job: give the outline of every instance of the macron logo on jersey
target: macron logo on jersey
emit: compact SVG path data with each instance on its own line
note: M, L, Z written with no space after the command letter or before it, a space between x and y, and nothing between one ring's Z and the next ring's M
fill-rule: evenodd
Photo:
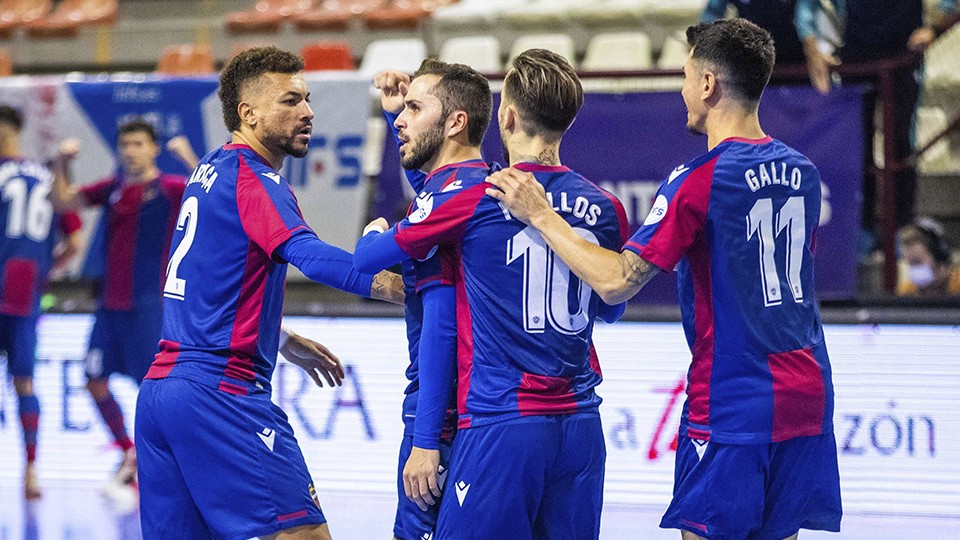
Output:
M271 452L273 452L276 433L275 431L269 428L264 428L262 432L257 433L258 436Z
M424 192L419 195L415 201L417 207L407 218L409 222L413 224L420 223L428 217L432 211L433 207L433 194Z
M690 168L685 165L680 165L673 170L670 174L667 181L668 185L678 177L685 172Z
M462 187L462 180L457 180L452 183L444 187L440 192L443 193L463 188Z
M262 173L263 176L271 180L277 184L279 185L281 181L281 177L279 174L272 172L268 172L266 173Z
M457 497L461 508L463 504L471 485L466 483L461 480L455 485Z
M437 480L438 485L441 491L443 490L445 483L449 470L442 465L439 465L438 469Z

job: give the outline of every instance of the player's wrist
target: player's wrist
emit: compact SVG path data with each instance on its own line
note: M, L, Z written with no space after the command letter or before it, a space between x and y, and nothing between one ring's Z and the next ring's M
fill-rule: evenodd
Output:
M282 325L280 330L279 337L279 341L278 348L280 349L284 348L288 341L290 337L297 335L291 330L289 328Z

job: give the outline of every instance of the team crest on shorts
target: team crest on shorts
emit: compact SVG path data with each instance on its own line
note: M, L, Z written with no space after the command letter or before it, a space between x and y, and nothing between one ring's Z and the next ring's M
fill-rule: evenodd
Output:
M309 494L318 509L321 508L317 494L314 486L311 482L308 486Z

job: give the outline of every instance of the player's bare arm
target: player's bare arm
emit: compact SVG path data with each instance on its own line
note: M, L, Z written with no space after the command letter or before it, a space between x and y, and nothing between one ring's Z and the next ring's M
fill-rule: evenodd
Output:
M401 275L387 271L382 271L375 275L371 286L370 297L379 300L400 305L404 304L404 288Z
M319 343L301 336L284 327L281 332L287 336L278 351L289 361L304 370L314 381L318 387L323 387L323 382L320 378L321 374L330 386L340 386L345 375L341 360L326 347Z
M83 206L81 198L71 182L70 175L70 164L79 152L80 144L78 139L67 139L62 142L59 148L58 155L53 164L54 180L50 195L50 199L56 211L61 212L78 209Z
M616 304L627 300L636 294L660 269L630 252L618 253L593 244L580 237L548 203L543 186L538 183L532 174L509 167L492 175L486 180L496 188L487 188L486 193L500 201L510 212L513 217L538 229L548 245L569 267L572 271L598 293L607 304Z
M410 76L405 73L397 71L383 71L376 74L373 80L374 87L380 90L381 104L383 110L392 114L397 114L401 112L404 106L404 101L409 85L411 81Z

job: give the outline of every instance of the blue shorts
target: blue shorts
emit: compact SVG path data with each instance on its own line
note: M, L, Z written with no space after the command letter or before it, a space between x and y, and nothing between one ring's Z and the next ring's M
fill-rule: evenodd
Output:
M0 350L6 352L8 374L17 377L33 377L36 358L37 336L37 316L16 316L0 314Z
M800 437L773 444L749 445L730 445L679 437L676 461L674 497L660 524L661 528L686 530L711 540L741 539L758 540L780 540L796 534L801 528L836 532L840 531L841 507L836 440L831 433L812 437Z
M156 355L162 327L162 313L161 304L152 302L139 305L133 309L120 311L98 308L95 313L95 321L91 332L85 366L86 374L89 379L109 378L112 373L120 373L132 377L138 384L143 379Z
M436 540L495 539L501 540L562 539L590 540L599 537L606 452L600 419L598 413L582 413L570 415L531 416L458 431L454 442L451 466L441 507Z
M268 392L261 391L245 396L233 395L184 378L145 379L138 395L135 429L141 502L140 507L143 540L175 538L209 538L244 540L303 525L325 523L306 464L285 414L272 402Z
M420 540L425 537L432 538L435 532L440 505L440 500L425 511L421 510L416 504L405 495L402 473L413 446L413 437L404 435L399 454L397 483L398 493L398 504L393 531L394 537L403 540ZM448 439L441 439L439 444L440 462L441 471L439 475L440 487L443 490L449 467L452 448L452 441Z

